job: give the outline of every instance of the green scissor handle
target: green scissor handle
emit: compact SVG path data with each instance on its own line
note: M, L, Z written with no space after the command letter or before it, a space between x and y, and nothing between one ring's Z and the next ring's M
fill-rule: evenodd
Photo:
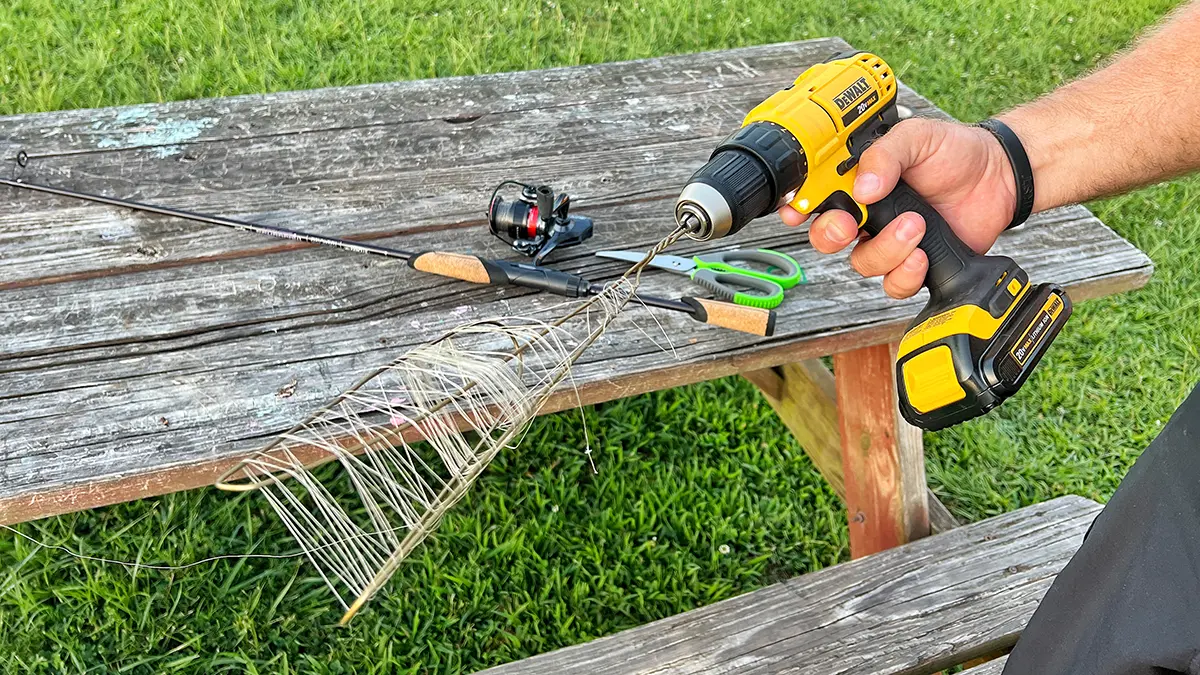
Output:
M734 272L719 271L714 269L697 269L691 273L691 279L711 292L720 299L734 302L735 304L766 309L774 309L782 303L784 298L784 289L779 283L757 275L746 274L744 269ZM739 289L759 291L758 293L749 293Z
M698 270L705 270L770 281L786 290L806 281L804 272L796 260L785 254L768 249L724 251L693 257ZM765 272L733 265L734 262L756 263L767 268Z

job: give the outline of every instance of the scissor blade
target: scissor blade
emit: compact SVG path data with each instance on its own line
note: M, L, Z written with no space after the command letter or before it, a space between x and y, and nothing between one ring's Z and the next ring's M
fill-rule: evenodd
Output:
M686 273L694 269L695 263L693 259L670 255L657 255L648 265L652 267L679 273ZM621 251L601 251L594 254L598 257L621 260L633 263L640 262L645 256L645 252Z

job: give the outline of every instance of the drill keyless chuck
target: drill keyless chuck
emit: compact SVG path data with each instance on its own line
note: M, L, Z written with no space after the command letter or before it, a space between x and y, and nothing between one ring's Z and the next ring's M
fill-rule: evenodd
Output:
M793 136L780 126L765 122L756 122L741 128L717 148L708 162L691 177L679 196L675 211L677 223L690 227L688 236L697 240L720 238L737 232L748 222L766 214L784 204L784 196L800 187L807 175L807 160L802 148Z
M732 211L724 196L715 188L707 183L697 182L689 182L682 190L676 205L675 215L677 223L687 228L687 236L700 241L726 236L730 231L733 221Z

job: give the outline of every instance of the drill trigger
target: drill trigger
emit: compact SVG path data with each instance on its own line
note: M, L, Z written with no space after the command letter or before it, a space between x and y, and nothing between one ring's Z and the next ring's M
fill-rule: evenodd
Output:
M851 195L844 191L839 190L834 192L817 206L812 213L815 215L831 210L843 210L850 214L861 225L866 217L865 209L853 199Z

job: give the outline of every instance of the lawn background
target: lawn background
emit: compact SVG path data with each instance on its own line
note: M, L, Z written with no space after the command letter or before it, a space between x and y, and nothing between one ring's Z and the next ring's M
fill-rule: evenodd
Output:
M597 406L586 415L602 473L587 471L578 412L542 418L519 451L503 456L363 616L344 631L331 627L341 613L314 571L302 561L226 561L168 574L80 561L0 532L0 664L7 672L278 672L363 673L471 671L631 627L843 560L847 555L842 506L748 383L732 378ZM1099 64L1177 4L1167 0L1063 0L913 3L896 0L541 2L522 0L8 0L0 10L0 113L7 114L593 63L835 35L882 54L905 81L961 120L979 119L1037 95ZM1200 246L1199 181L1190 177L1091 205L1099 217L1152 256L1158 271L1144 291L1084 303L1022 394L984 419L925 437L932 487L960 518L974 520L1071 492L1102 501L1200 376L1200 283L1192 273ZM200 490L21 525L21 532L97 556L179 564L214 554L294 551L286 532L260 499Z

